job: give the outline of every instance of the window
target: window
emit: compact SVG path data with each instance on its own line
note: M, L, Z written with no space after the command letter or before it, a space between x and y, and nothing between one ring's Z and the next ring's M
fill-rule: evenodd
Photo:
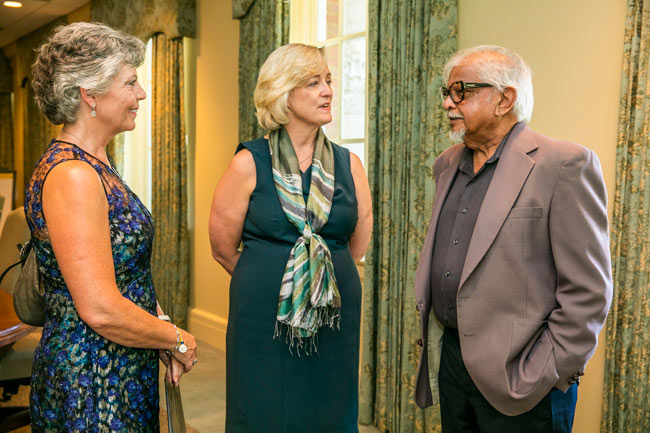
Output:
M345 147L358 156L365 165L366 133L366 51L367 29L367 0L293 0L291 5L290 42L298 42L325 47L329 67L332 74L332 85L334 96L332 108L333 121L324 127L325 134L333 141Z

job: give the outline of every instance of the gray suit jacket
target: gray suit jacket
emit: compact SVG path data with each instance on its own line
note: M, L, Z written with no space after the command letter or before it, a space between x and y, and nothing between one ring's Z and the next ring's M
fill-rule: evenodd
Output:
M566 392L569 378L583 369L594 351L611 302L612 284L605 188L598 158L593 152L577 144L541 136L522 123L516 125L502 154L478 215L461 277L457 298L458 324L463 361L475 384L486 399L498 410L507 415L517 415L532 409L554 386ZM428 356L427 351L438 344L427 341L429 317L433 316L430 282L431 263L437 220L462 156L464 144L452 146L435 161L436 197L428 233L420 258L415 281L417 308L421 315L423 344L416 384L416 402L421 408L432 404ZM436 332L435 339L439 340L441 334Z

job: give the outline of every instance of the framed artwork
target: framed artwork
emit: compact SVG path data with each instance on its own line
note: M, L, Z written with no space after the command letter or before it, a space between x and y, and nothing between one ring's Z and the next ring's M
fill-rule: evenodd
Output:
M13 171L0 168L0 233L4 225L5 220L12 209L14 198L14 188L15 172Z

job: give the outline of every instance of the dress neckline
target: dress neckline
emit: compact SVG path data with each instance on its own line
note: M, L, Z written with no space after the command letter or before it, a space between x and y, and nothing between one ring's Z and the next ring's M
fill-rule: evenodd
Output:
M109 164L106 163L99 158L74 143L62 140L57 139L53 139L53 142L57 142L71 145L80 150L94 159L98 161L112 172L119 175L116 169L112 166L112 162L111 164L109 158Z

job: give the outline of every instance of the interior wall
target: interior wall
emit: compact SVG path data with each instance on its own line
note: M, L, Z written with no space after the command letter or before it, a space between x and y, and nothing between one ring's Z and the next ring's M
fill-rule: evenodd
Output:
M532 68L535 94L535 107L531 124L532 128L546 135L578 142L595 151L600 159L608 192L610 217L615 184L615 158L626 2L606 0L574 0L570 2L555 0L538 1L534 0L494 0L487 2L459 0L459 47L464 48L481 44L498 44L514 49L526 59ZM574 433L597 433L600 427L604 366L605 335L601 332L600 343L594 356L587 365L586 374L581 383L574 427Z
M197 37L194 42L195 64L195 119L189 119L188 129L194 128L195 138L190 163L190 173L194 177L190 180L194 212L190 226L191 258L189 329L196 337L225 350L225 336L228 308L229 275L212 259L208 235L208 220L214 188L233 156L238 142L238 85L239 21L232 19L232 6L230 1L197 0Z

